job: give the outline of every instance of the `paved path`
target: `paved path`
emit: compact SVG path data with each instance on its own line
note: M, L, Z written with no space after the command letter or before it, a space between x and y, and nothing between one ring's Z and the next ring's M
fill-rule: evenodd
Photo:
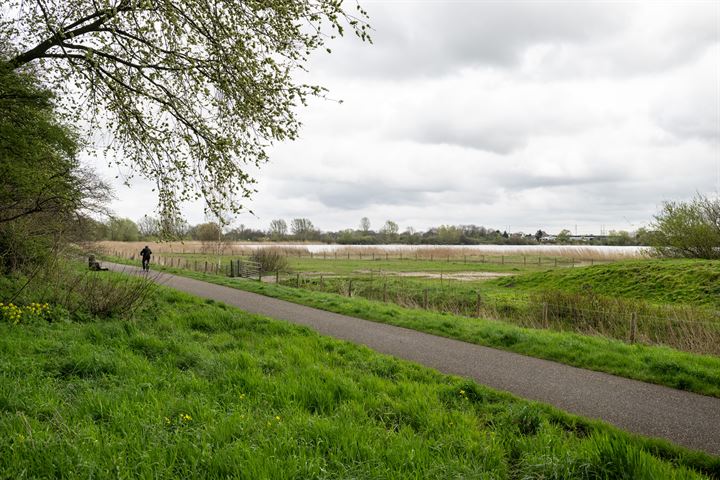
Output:
M471 378L482 384L526 398L547 403L572 413L606 421L628 431L647 436L663 438L686 447L720 456L720 399L577 368L549 361L494 349L389 325L328 312L256 294L174 275L154 273L150 275L164 285L202 297L214 299L250 312L307 326L325 335L365 345L377 351L422 364L442 372ZM139 268L107 263L112 270L140 273Z

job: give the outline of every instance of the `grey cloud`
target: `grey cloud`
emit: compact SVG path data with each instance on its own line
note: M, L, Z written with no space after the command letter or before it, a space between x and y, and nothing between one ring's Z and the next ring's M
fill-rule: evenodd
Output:
M453 73L462 68L482 67L516 68L531 46L553 45L563 52L571 52L571 56L555 64L549 58L544 68L544 75L635 75L664 69L687 62L704 46L718 41L717 8L700 1L677 4L658 4L598 2L541 2L528 0L508 2L456 2L448 3L405 2L367 5L373 28L374 45L363 45L354 38L342 39L332 46L335 54L314 56L313 66L335 74L363 77L403 78L422 76L440 76ZM663 8L678 19L674 24L661 31L646 31L648 12Z
M420 186L402 185L396 185L370 178L362 178L355 182L326 180L321 178L308 178L301 180L295 180L290 184L286 184L278 194L288 195L294 197L303 197L318 201L326 207L353 210L362 209L372 205L421 205L426 202L427 196L431 192L443 191L446 187L441 186L430 188Z
M448 128L441 126L421 125L410 137L421 143L456 145L501 155L505 155L524 146L526 142L524 135L500 129L494 129L486 128L473 131L469 130Z
M353 38L341 39L334 47L334 55L314 57L314 65L338 73L363 76L404 77L418 75L441 75L465 66L491 65L508 67L517 63L523 51L530 45L546 42L569 43L583 42L600 35L607 35L620 30L626 21L619 7L604 3L543 3L527 1L523 2L453 2L452 7L444 3L397 3L368 5L373 31L374 46L362 45Z
M613 173L601 174L593 174L578 176L569 174L565 176L557 175L527 175L515 173L511 175L504 174L500 177L500 181L505 188L510 188L514 190L529 189L547 187L578 187L599 186L607 191L608 185L617 185L627 180L618 172Z

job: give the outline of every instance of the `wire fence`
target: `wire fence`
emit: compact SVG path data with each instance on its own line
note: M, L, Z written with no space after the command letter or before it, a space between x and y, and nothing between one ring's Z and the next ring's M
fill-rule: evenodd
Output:
M474 264L484 264L551 268L593 265L614 262L614 258L534 255L520 254L501 254L497 255L483 254L464 254L456 252L440 253L419 250L414 252L354 252L326 252L316 253L295 249L282 250L277 247L276 251L285 259L365 261L414 261ZM257 250L232 248L218 252L210 250L187 248L177 252L160 252L155 255L154 261L165 266L161 261L185 262L185 260L198 261L197 257L217 257L229 267L231 257L250 257ZM108 254L119 258L134 259L138 257L135 253L125 250L110 250Z
M570 293L559 291L546 291L527 294L524 298L516 295L488 295L456 282L446 282L445 287L390 276L384 277L330 277L316 274L306 275L296 273L281 278L280 283L287 286L397 304L401 306L466 316L499 320L525 327L569 331L618 339L634 344L665 345L696 353L720 355L720 312L709 309L686 306L659 306L642 301L607 297L590 293Z
M157 255L153 259L154 265L232 277L243 277L298 288L391 303L406 307L465 316L499 320L525 327L567 331L619 339L633 344L664 345L695 353L720 355L720 313L709 309L685 306L660 306L641 301L606 297L590 293L572 293L553 291L531 293L524 297L513 295L486 295L467 285L449 280L428 282L381 274L344 276L297 272L262 272L258 264L242 259L220 258L216 261L195 258ZM133 260L140 258L132 254L125 256L120 252L114 252L118 257Z

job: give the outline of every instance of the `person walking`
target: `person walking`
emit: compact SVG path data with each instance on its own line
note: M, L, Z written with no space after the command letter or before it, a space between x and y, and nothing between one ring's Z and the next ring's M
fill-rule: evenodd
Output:
M149 265L152 253L152 252L147 245L141 250L140 254L142 258L142 267L143 271L149 271Z

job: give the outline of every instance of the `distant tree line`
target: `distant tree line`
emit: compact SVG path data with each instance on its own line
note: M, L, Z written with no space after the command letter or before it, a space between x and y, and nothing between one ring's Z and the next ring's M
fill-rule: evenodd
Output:
M195 225L179 222L171 226L163 226L159 218L147 216L136 221L126 218L112 218L104 222L97 222L88 230L89 240L114 240L121 241L160 240L164 231L172 231L176 239L204 241L251 241L255 242L274 241L315 242L354 245L406 244L411 245L472 245L495 244L519 245L555 244L613 245L631 246L636 245L648 245L649 232L641 228L638 232L612 231L607 235L594 237L579 237L571 235L570 230L564 230L554 236L540 229L534 233L509 232L477 225L441 225L422 232L409 227L402 231L396 222L388 220L377 230L372 229L368 217L361 218L357 229L345 229L337 231L320 231L309 218L279 219L270 220L267 230L249 228L244 225L232 228L224 228L216 222L206 222Z

